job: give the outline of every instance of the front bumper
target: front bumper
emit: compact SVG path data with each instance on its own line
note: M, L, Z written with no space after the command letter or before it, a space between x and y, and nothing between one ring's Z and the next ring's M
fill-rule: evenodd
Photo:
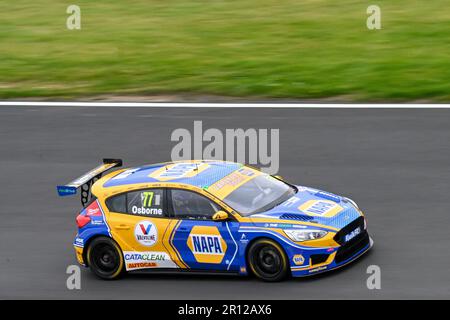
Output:
M291 257L291 272L293 277L303 277L333 270L341 267L355 260L361 256L371 248L372 248L374 242L367 232L365 230L361 235L352 241L335 248L320 248L299 252L295 254ZM300 255L302 259L299 258Z

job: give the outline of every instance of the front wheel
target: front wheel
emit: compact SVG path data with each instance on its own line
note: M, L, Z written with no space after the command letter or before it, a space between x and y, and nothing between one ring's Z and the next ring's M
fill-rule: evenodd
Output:
M282 280L289 275L289 268L287 256L281 246L275 241L268 239L261 239L252 243L248 251L247 260L252 272L259 278L265 281L269 281L274 282Z
M88 247L87 256L87 262L92 272L99 277L103 279L110 280L118 278L123 272L124 266L124 262L121 250L118 246L112 239L105 237L100 237L93 240Z

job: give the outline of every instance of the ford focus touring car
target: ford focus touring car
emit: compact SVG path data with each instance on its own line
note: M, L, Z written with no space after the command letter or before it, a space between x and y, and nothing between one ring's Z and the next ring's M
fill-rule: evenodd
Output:
M265 281L279 281L288 276L301 277L328 271L345 265L361 256L372 247L373 242L368 233L365 217L354 201L328 192L288 183L283 178L266 174L255 168L231 162L209 160L170 162L116 170L103 175L106 171L122 165L122 160L104 159L102 164L68 184L56 187L60 196L73 195L80 191L83 208L76 218L78 229L74 242L77 260L81 264L90 268L93 273L104 279L114 279L129 271L175 271L233 273L239 275L252 274Z

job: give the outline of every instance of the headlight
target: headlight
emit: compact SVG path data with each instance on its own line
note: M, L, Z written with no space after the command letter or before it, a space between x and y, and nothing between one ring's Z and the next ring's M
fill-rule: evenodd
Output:
M327 235L328 231L318 230L294 230L288 229L290 230L284 230L284 231L288 237L292 239L294 241L300 242L302 241L313 240L322 238Z

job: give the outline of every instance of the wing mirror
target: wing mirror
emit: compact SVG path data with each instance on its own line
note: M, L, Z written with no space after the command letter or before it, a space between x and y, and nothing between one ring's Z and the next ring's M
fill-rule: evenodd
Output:
M228 217L229 217L227 212L221 210L221 211L216 212L213 216L212 219L215 221L223 221L228 219Z

